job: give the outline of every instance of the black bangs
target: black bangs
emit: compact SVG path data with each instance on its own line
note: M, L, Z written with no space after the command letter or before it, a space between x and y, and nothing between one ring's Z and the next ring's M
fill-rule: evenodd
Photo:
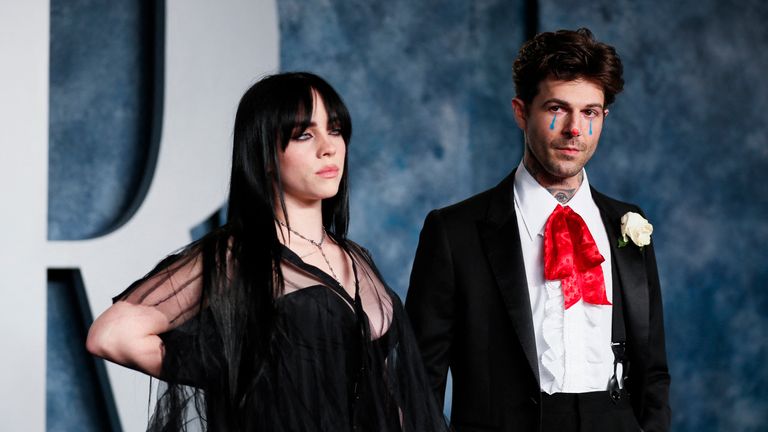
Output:
M335 127L337 127L341 130L341 134L346 144L349 145L352 131L351 119L348 111L345 105L336 91L332 88L324 81L318 79L318 83L313 83L312 87L324 101L324 106L328 115L329 123Z
M280 149L285 150L290 140L310 126L313 108L313 101L312 88L300 80L296 80L297 82L293 85L283 89L276 102L277 106L278 126L279 136L276 138Z
M279 134L277 141L281 149L285 150L291 138L294 138L310 126L315 103L314 92L321 98L328 116L329 125L340 129L344 141L348 146L351 136L351 121L349 113L338 93L323 80L312 74L301 72L279 75L282 79L281 85L272 87L274 94L268 95L272 107L278 108L275 112ZM271 77L264 80L269 81Z

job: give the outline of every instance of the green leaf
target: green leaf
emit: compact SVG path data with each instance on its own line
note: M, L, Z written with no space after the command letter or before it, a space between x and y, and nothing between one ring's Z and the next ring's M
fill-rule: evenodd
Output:
M618 241L618 247L621 248L626 246L629 242L623 239L624 238L619 238Z

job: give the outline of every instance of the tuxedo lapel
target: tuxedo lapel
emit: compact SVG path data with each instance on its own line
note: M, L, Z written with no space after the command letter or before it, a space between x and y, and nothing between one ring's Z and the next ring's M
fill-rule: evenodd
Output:
M538 361L528 287L513 200L514 171L494 189L486 220L477 223L484 250L501 293L506 309L535 378L539 381Z
M632 346L643 346L647 344L649 331L649 301L647 287L647 275L645 269L643 253L638 247L631 243L622 248L618 248L618 240L621 234L621 218L625 212L614 204L607 197L592 189L593 198L599 209L609 240L612 258L612 278L614 282L613 290L621 290L623 308L628 334L628 343Z

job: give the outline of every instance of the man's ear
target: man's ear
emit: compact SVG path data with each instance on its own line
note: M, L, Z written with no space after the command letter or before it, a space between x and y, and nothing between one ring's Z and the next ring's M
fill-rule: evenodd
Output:
M511 102L516 122L520 129L525 131L527 123L526 106L524 101L516 97Z

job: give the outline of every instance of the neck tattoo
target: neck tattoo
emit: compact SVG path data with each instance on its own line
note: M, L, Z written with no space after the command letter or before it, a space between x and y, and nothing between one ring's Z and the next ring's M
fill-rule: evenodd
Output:
M570 200L575 193L576 189L566 189L568 190L560 189L547 189L553 195L556 200L562 204L565 204L570 201Z
M532 156L528 152L527 148L523 158L523 165L528 172L539 184L543 186L551 181L552 177L547 177L546 172L540 169L538 164ZM548 187L544 187L560 204L564 205L569 202L578 190L578 186L575 188L567 188L554 186ZM578 183L579 187L583 181L583 171L578 174Z
M546 188L555 198L559 203L564 205L570 201L578 190L578 187L569 189L565 188L552 187ZM583 170L579 175L579 187L583 181Z
M322 247L324 242L326 238L326 233L324 228L322 231L322 235L320 241L315 241L305 236L294 230L284 223L278 220L279 225L286 228L287 230L316 247L319 251L322 257L326 263L330 271L332 276L336 281L340 285L342 285L339 279L330 263L328 258L324 252Z

